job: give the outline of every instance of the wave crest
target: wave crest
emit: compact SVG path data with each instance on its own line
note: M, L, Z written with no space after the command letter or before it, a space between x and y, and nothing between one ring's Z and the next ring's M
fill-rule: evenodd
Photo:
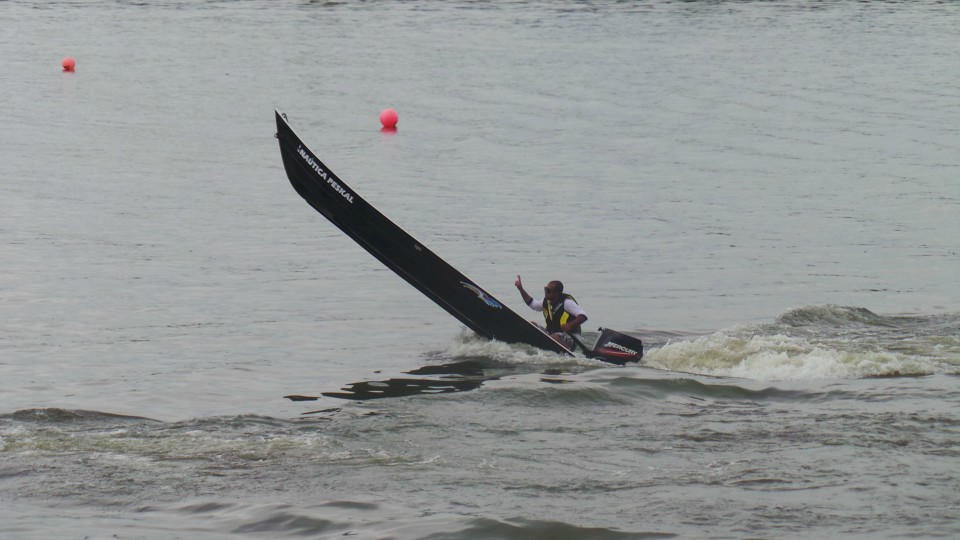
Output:
M821 305L817 306L805 306L793 309L777 318L776 323L783 325L798 327L817 325L828 325L840 327L855 325L892 326L887 320L887 318L862 307L831 305Z
M825 343L780 334L741 336L720 332L691 341L672 343L648 352L646 360L650 367L715 376L727 376L763 380L799 380L838 379L895 376L918 376L939 373L957 372L956 367L925 357L886 350L876 346L840 340Z

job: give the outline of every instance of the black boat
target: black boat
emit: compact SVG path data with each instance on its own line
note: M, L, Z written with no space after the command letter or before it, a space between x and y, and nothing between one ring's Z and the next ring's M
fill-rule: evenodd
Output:
M310 205L382 263L480 336L509 343L522 343L541 349L567 355L573 354L539 327L527 321L450 265L383 215L336 175L303 144L281 113L276 112L277 136L286 173L293 187ZM581 345L587 355L618 364L639 360L642 356L641 340L610 330L604 330L594 349L590 350Z

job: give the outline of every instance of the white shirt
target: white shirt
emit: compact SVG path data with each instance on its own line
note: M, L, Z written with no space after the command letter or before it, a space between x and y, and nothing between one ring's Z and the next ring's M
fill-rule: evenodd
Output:
M581 315L587 316L586 312L573 300L565 297L564 302L564 310L573 317ZM542 311L544 306L544 299L542 298L538 300L534 299L529 305L534 311Z

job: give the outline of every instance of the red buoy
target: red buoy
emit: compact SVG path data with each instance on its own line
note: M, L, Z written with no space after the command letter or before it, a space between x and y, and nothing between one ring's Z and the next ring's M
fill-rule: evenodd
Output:
M398 115L396 111L392 109L388 108L382 111L379 118L381 123L384 128L395 128L398 121Z

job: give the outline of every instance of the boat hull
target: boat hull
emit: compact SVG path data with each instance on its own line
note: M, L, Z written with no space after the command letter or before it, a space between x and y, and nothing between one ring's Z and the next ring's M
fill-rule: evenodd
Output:
M288 178L296 192L323 216L383 264L474 332L486 338L511 343L522 343L541 349L568 355L573 354L542 330L523 318L442 259L382 214L328 168L299 138L282 115L276 112L277 136L284 165Z

